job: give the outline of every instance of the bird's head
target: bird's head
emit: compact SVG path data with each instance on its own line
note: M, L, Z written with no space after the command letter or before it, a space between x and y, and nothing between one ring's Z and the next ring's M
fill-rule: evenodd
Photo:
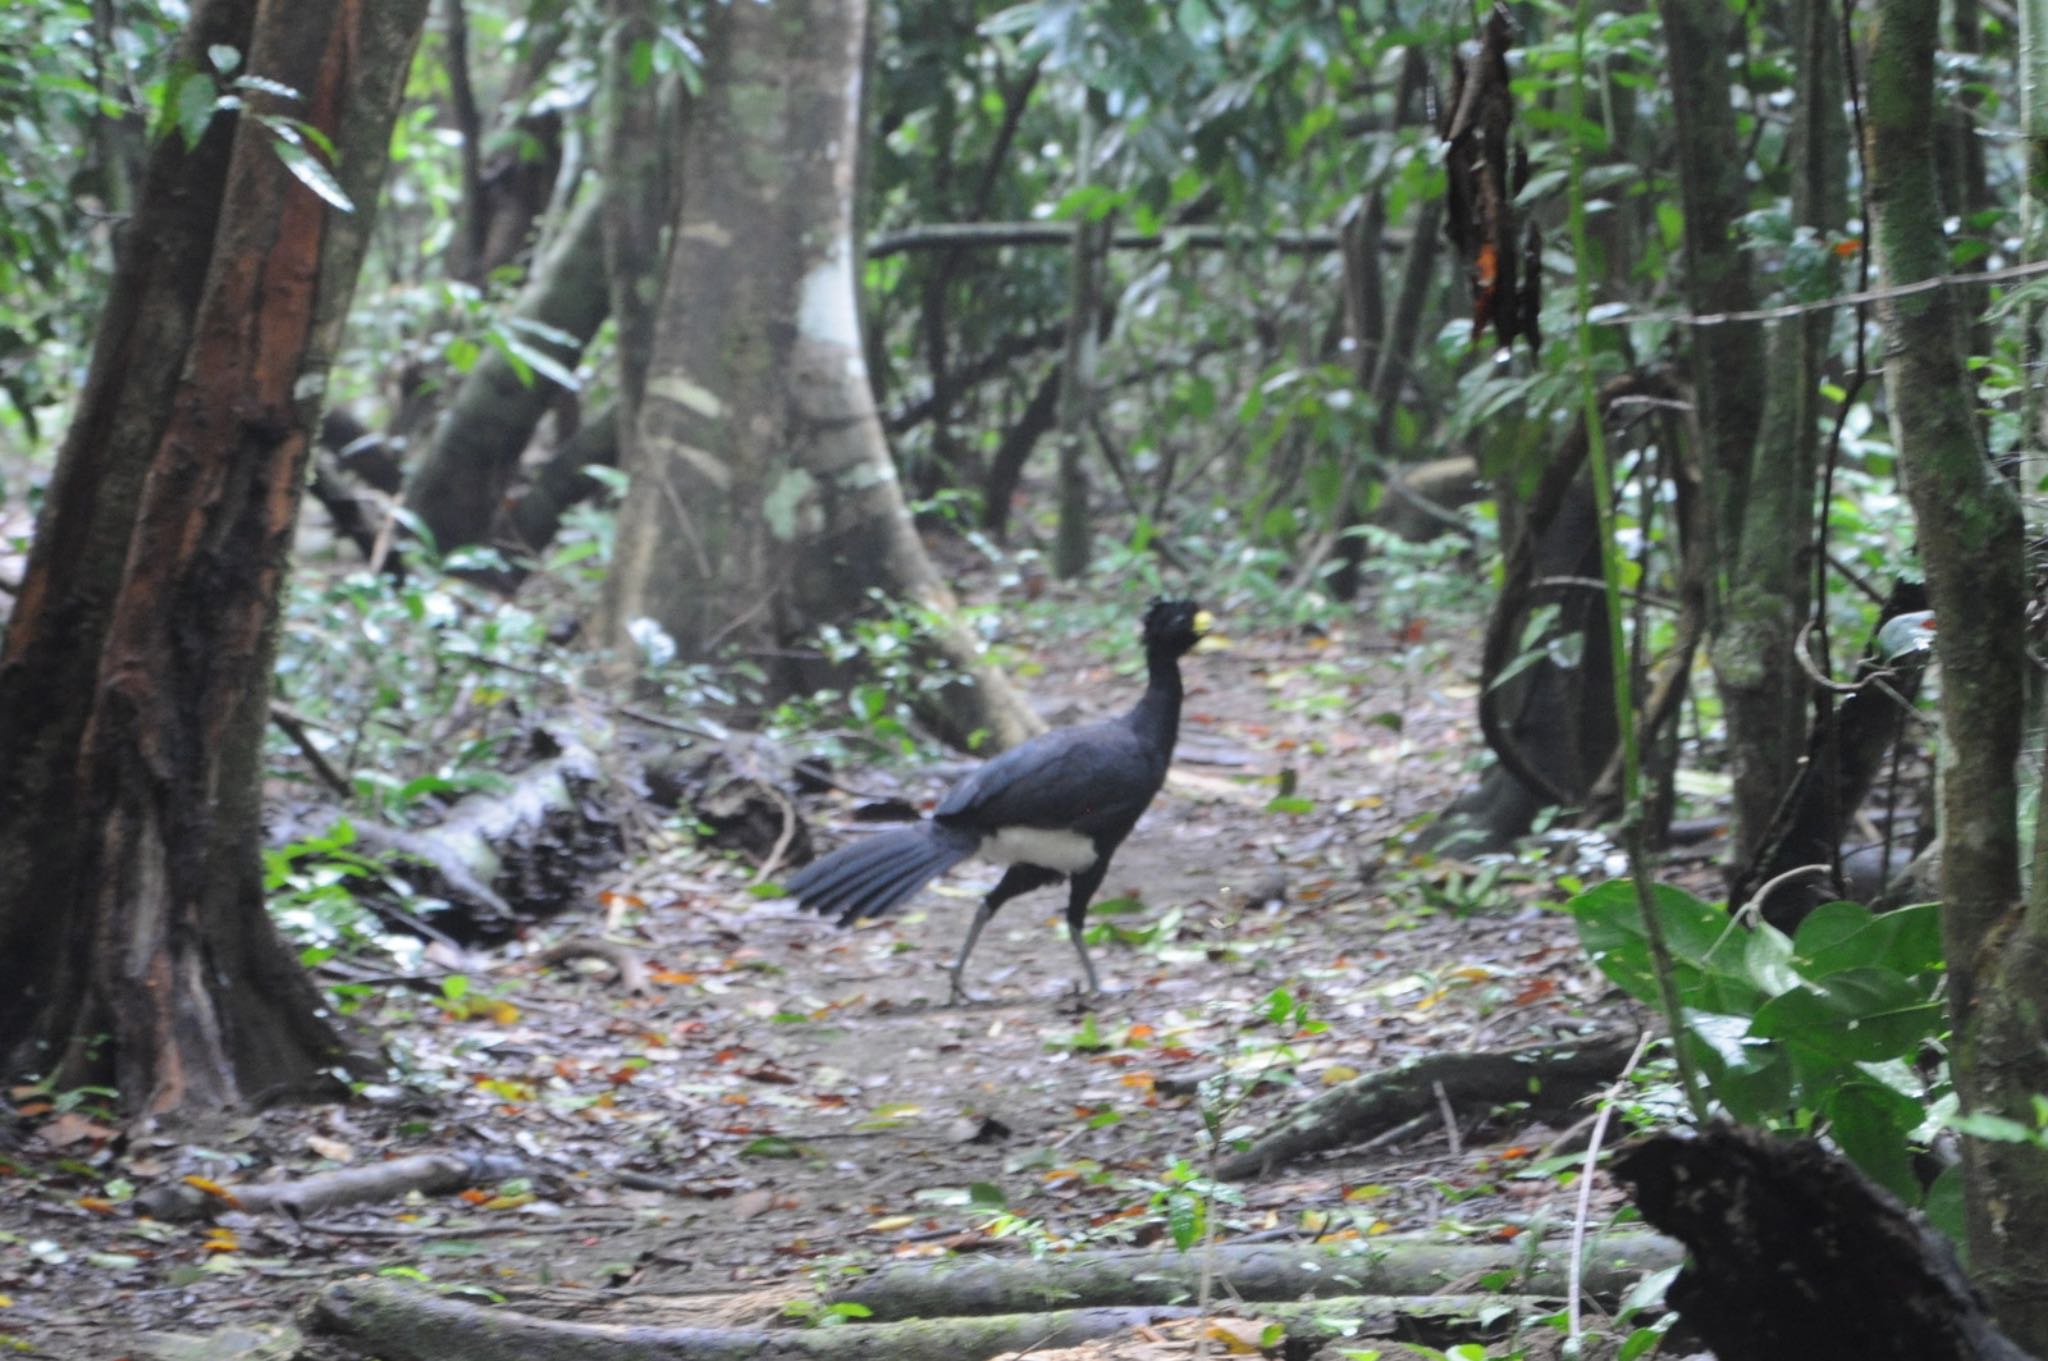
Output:
M1177 657L1189 651L1213 628L1214 620L1210 613L1191 600L1157 597L1150 604L1143 619L1143 640L1148 652L1161 652Z

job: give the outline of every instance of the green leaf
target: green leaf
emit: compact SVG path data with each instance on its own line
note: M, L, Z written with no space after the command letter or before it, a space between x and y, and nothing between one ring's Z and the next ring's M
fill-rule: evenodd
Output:
M1941 1031L1941 1007L1922 990L1892 970L1855 967L1772 998L1755 1012L1750 1033L1783 1040L1843 1062L1867 1062L1901 1056Z
M1926 1192L1922 1209L1930 1222L1960 1248L1966 1245L1964 1178L1961 1164L1944 1168Z
M1922 904L1877 915L1859 904L1837 902L1820 905L1800 924L1794 939L1794 967L1807 979L1818 980L1855 967L1878 967L1909 976L1941 968L1943 960L1938 904Z
M328 169L305 147L280 137L273 141L273 148L288 171L319 198L341 212L354 212L354 205Z
M1736 1120L1758 1122L1776 1117L1793 1104L1793 1066L1780 1045L1750 1036L1744 1018L1693 1012L1686 1016L1686 1028L1679 1040L1714 1096Z
M1980 1111L1953 1116L1949 1122L1951 1127L1968 1136L1995 1142L2022 1143L2039 1141L2039 1132L2016 1120L1993 1113Z
M1171 1195L1168 1206L1168 1221L1169 1233L1179 1251L1186 1252L1202 1239L1206 1215L1205 1203L1199 1196L1183 1191L1176 1191Z
M1913 1169L1909 1137L1924 1115L1920 1103L1876 1082L1852 1081L1835 1087L1823 1102L1823 1113L1831 1120L1831 1137L1858 1167L1909 1205L1919 1197L1919 1185Z
M203 73L189 72L176 79L172 104L173 125L182 137L189 149L195 147L205 134L217 110L220 100L220 92L212 78Z
M1675 980L1683 1005L1694 1010L1747 1016L1754 1011L1762 995L1747 973L1744 951L1728 916L1718 907L1670 885L1654 885L1650 894L1673 957ZM1633 883L1616 879L1588 890L1571 900L1565 907L1578 921L1581 943L1604 973L1640 1001L1655 1002L1657 991Z
M1266 806L1266 811L1293 814L1304 814L1313 812L1316 806L1313 800L1297 796L1284 795L1273 798Z

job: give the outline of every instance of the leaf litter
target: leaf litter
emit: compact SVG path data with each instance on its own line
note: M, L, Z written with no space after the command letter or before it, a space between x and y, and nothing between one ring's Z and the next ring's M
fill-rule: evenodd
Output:
M1232 650L1190 659L1183 744L1166 790L1118 855L1089 926L1110 992L1083 1012L1065 994L1072 965L1055 892L1015 901L989 927L970 981L985 1003L946 1007L944 971L989 874L964 868L890 919L840 931L748 890L759 868L675 836L458 986L427 976L379 988L359 1017L395 1056L393 1076L345 1106L284 1107L128 1140L88 1093L63 1112L23 1089L0 1145L0 1337L27 1355L174 1355L174 1338L276 1338L320 1283L363 1273L395 1275L591 1318L629 1291L635 1316L759 1318L801 1306L818 1271L954 1253L1027 1254L1170 1241L1216 1134L1250 1133L1329 1085L1433 1051L1508 1047L1628 1014L1578 952L1552 866L1412 864L1405 849L1418 819L1450 802L1476 762L1469 657L1445 652L1420 669L1376 641L1320 636L1306 666L1299 638L1239 635ZM1340 1237L1435 1229L1470 1236L1570 1216L1569 1193L1554 1177L1526 1175L1527 1148L1548 1136L1509 1115L1465 1121L1455 1154L1440 1120L1205 1200L1206 1234ZM233 1186L446 1151L486 1153L519 1169L493 1184L283 1217L235 1209ZM131 1203L149 1185L192 1177L226 1188L205 1223L136 1218ZM1106 677L1045 650L1039 687L1071 686L1074 713L1090 712ZM959 769L930 773L861 772L848 783L927 803ZM802 805L820 831L847 825L856 797L830 791ZM1145 1355L1180 1355L1187 1339L1163 1325ZM547 952L574 937L612 946Z

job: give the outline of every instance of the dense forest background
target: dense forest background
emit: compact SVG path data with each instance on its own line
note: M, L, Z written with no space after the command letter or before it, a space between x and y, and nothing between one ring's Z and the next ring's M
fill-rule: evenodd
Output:
M0 12L0 1070L14 1085L0 1168L42 1197L126 1211L147 1168L214 1184L201 1132L173 1159L143 1141L243 1111L374 1105L395 1153L415 1131L377 1092L453 1110L402 997L424 991L443 1025L513 1028L517 1004L491 971L603 960L639 1008L725 1005L675 954L685 901L755 949L777 880L859 821L917 815L938 775L1120 702L1147 598L1192 595L1224 621L1155 833L1176 837L1090 930L1161 967L1227 965L1284 919L1256 1007L1216 987L1178 1005L1216 1065L1173 1177L1121 1188L1178 1251L1252 1225L1230 1183L1365 1137L1354 1124L1406 1051L1289 1115L1275 1094L1339 1063L1305 988L1363 1027L1354 960L1439 950L1417 975L1523 968L1522 933L1557 932L1606 982L1498 984L1482 1007L1530 1008L1526 1052L1480 1023L1434 1046L1498 1066L1469 1090L1432 1069L1417 1117L1499 1135L1531 1108L1529 1066L1597 1096L1598 1122L1540 1162L1562 1200L1583 1165L1608 1194L1609 1111L1643 1135L1619 1177L1695 1255L1671 1316L1612 1333L1628 1356L1683 1343L1730 1357L1836 1346L1935 1355L1881 1311L1782 1324L1742 1274L1795 1228L1899 1250L1843 1277L1941 1318L1980 1355L2048 1354L2048 873L2038 675L2045 49L2038 1L1420 5L1265 2L674 0L36 0ZM1702 1243L1671 1185L1748 1176L1794 1219ZM67 1266L0 1220L0 1269L44 1286ZM1067 1052L1140 1049L1156 1027L1133 1012L1107 1041L1091 1013ZM765 996L652 1042L799 1015ZM829 1297L791 1315L816 1326L857 1316ZM320 1305L337 1337L361 1325L343 1294ZM1971 1287L1907 1205L1964 1249ZM628 1163L673 1169L674 1149L634 1142ZM1031 1043L991 1071L1042 1071ZM478 1163L452 1185L521 1180ZM1783 1247L1795 1277L1829 1253ZM802 944L756 972L803 971Z

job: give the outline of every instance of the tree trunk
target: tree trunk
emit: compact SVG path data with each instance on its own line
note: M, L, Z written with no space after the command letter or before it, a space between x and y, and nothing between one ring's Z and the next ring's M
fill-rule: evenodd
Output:
M1949 287L1887 298L1880 312L1888 342L1886 373L1892 426L1911 496L1938 629L1935 648L1942 668L1941 822L1944 847L1941 883L1957 1095L1965 1112L2003 1115L2033 1129L2035 1093L2048 1091L2048 1031L2039 1000L2048 996L2048 913L2021 902L2015 769L2028 672L2026 575L2020 507L2011 485L1997 474L1980 440L1963 349L1962 319ZM1871 20L1868 161L1878 257L1888 288L1934 279L1949 269L1936 184L1933 80L1939 9L1910 0L1882 0ZM2048 1354L2048 1150L2031 1143L1964 1138L1967 1236L1972 1269L2002 1327L2027 1350Z
M1696 312L1710 313L1747 308L1755 301L1748 259L1737 236L1736 225L1747 206L1744 166L1731 99L1727 31L1736 18L1720 0L1660 0L1658 8L1665 31L1678 136L1678 171L1684 215L1685 291L1688 305ZM1753 326L1698 327L1692 331L1693 382L1698 394L1705 468L1722 552L1732 549L1742 520L1748 471L1761 416L1764 367L1761 340Z
M1818 447L1819 382L1835 313L1820 309L1772 325L1762 420L1752 452L1746 453L1742 520L1723 522L1716 537L1733 562L1711 657L1727 717L1736 827L1730 863L1738 871L1758 858L1773 814L1798 775L1806 743L1809 682L1794 649L1810 607L1817 512L1815 482ZM1846 130L1839 93L1838 29L1827 0L1798 0L1790 7L1800 96L1792 135L1793 221L1826 232L1843 222ZM1833 285L1833 270L1807 286Z
M46 1074L61 1085L112 1081L135 1112L214 1111L348 1061L313 988L268 921L261 892L259 779L278 598L326 375L365 245L403 82L427 0L338 5L315 16L291 0L213 0L194 17L187 51L198 62L210 43L245 51L248 71L304 92L300 102L250 92L251 107L308 121L337 147L337 177L356 211L336 214L290 173L262 123L223 113L189 157L172 137L160 143L135 223L137 267L116 280L87 387L45 513L1 672L0 750L32 758L26 769L11 762L0 846L0 1053L9 1072Z
M1097 319L1103 311L1106 260L1114 219L1107 216L1078 224L1071 255L1066 336L1057 409L1058 478L1057 483L1058 517L1053 566L1056 576L1070 580L1085 572L1092 555L1090 485L1083 459L1094 399L1097 349ZM1083 188L1091 181L1097 115L1090 106L1081 111L1076 162Z
M604 50L601 143L603 246L611 309L615 321L626 426L635 419L653 349L657 306L663 284L662 226L668 219L673 180L665 153L674 140L664 117L670 91L653 79L651 53L661 39L655 0L607 0L608 29Z
M507 354L489 347L463 380L450 406L437 421L430 447L409 480L406 499L441 551L490 539L503 506L506 491L535 429L561 391L552 379L529 369L525 381ZM590 340L606 316L602 193L593 193L575 209L555 245L534 268L508 320L510 324L535 323L572 338L576 346L530 340L567 368L574 368L581 346Z
M635 488L622 513L608 608L614 637L647 618L696 656L732 645L765 659L780 689L811 689L830 673L789 646L819 626L869 611L876 590L919 612L929 653L958 677L930 694L951 737L984 732L1000 747L1039 731L1040 723L953 617L954 601L912 529L866 380L856 305L853 221L866 23L865 5L780 0L717 8L710 21L704 83L683 144L692 186L682 205L635 445L625 451Z

